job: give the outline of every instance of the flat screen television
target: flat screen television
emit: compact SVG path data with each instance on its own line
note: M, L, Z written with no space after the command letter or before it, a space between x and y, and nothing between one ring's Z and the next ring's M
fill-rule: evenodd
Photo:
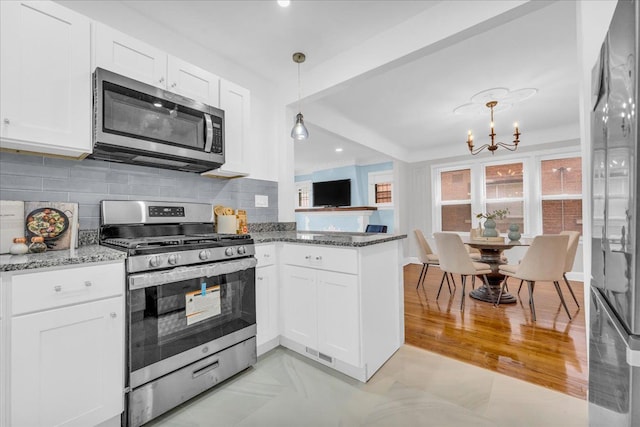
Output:
M339 206L351 206L351 180L349 179L320 182L313 182L313 206L316 207Z

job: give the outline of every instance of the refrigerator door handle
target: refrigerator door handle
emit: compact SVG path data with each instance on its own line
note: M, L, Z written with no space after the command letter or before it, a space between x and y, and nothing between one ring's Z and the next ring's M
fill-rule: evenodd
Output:
M593 295L597 302L596 307L601 308L614 326L618 334L624 341L626 345L626 353L627 363L631 366L640 367L640 336L634 335L630 335L619 320L606 300L601 294L601 290L592 286L591 288Z

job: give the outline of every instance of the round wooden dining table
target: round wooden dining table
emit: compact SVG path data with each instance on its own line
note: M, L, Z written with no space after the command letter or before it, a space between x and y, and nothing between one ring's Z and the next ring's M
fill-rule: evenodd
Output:
M472 298L483 301L493 303L497 302L501 284L505 276L499 272L499 265L506 264L502 259L503 251L518 246L529 246L533 239L529 238L522 238L517 241L512 241L507 238L502 241L494 241L478 240L467 237L462 237L463 242L471 247L479 250L481 257L479 262L485 263L491 266L492 273L487 275L488 286L484 284L480 287L472 290L469 294ZM510 304L516 302L516 298L508 292L504 292L500 299L500 304Z

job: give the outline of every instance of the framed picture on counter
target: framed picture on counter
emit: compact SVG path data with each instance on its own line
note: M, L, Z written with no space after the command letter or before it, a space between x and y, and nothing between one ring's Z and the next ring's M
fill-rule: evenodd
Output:
M24 202L25 224L25 233L28 245L32 237L39 236L43 237L48 250L64 250L77 247L78 233L78 204L67 202Z

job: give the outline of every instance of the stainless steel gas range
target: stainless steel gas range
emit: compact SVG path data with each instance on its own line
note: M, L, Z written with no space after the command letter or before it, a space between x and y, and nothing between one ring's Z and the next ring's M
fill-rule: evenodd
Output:
M139 426L256 363L255 254L254 244L249 235L212 234L214 220L212 206L208 204L136 201L101 201L100 244L127 252L127 355L128 367L126 408L123 425Z

